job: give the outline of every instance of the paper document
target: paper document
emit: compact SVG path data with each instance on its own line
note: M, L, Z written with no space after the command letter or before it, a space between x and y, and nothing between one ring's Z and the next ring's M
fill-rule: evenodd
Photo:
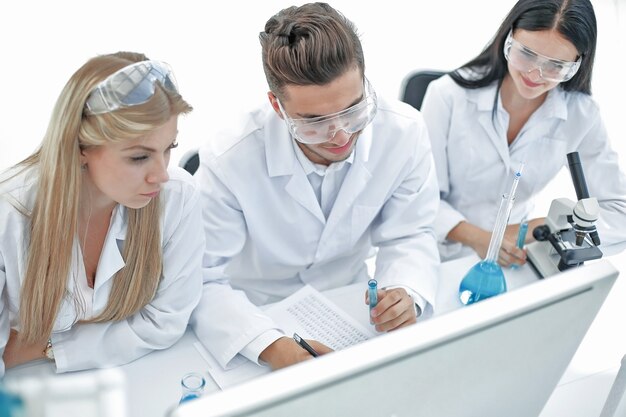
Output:
M272 306L264 311L291 337L295 331L304 338L316 340L335 350L340 350L366 340L377 334L363 326L311 286L306 286L286 299ZM367 314L367 307L364 303L364 314Z
M264 312L275 321L286 336L291 337L295 331L304 338L316 340L335 350L340 350L377 336L374 331L362 325L318 291L308 285L289 297L267 308ZM223 389L251 379L262 374L270 372L269 367L261 367L239 355L235 359L238 364L225 371L205 348L199 343L195 343L195 347L209 364L209 373L219 387ZM364 304L364 315L368 310Z

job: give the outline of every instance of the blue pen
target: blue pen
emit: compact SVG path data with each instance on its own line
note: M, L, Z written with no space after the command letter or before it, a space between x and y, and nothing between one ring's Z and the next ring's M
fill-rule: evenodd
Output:
M373 324L373 321L371 315L371 310L376 306L378 301L377 296L377 281L374 279L370 279L368 282L368 296L369 300L370 318L370 323Z
M528 228L528 222L524 220L520 223L519 230L517 240L517 247L521 249L523 249ZM519 265L514 264L510 266L512 269L516 269Z

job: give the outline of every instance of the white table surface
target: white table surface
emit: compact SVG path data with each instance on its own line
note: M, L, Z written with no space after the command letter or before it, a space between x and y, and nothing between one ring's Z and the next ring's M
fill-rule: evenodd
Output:
M626 290L625 278L619 277L553 394L539 417L593 417L598 416L618 370L622 356L626 353L626 333L622 324L626 311L626 305L623 301ZM200 372L207 380L206 393L219 389L207 371L207 364L193 346L197 339L189 329L178 342L167 350L154 352L129 364L120 367L126 377L128 410L128 416L165 416L170 409L176 406L181 395L180 378L188 372ZM437 296L436 316L463 306L457 298L458 285L469 268L478 261L478 257L468 257L442 264L440 268L440 284ZM365 285L361 286L348 286L325 292L326 296L362 323L367 324L367 307L363 304ZM38 361L7 370L6 379L25 376L54 374L54 365L44 361ZM529 265L517 270L504 270L509 291L537 280ZM626 256L615 255L608 258L619 271L626 271Z

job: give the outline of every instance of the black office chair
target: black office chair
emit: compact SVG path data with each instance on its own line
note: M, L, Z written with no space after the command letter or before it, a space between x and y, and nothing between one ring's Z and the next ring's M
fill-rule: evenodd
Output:
M410 74L403 80L402 87L402 95L401 99L402 101L411 105L416 109L420 110L428 84L432 81L447 73L443 71L433 70L418 70Z
M199 155L197 149L192 149L184 154L180 160L179 166L183 168L187 171L192 175L196 172L199 166Z

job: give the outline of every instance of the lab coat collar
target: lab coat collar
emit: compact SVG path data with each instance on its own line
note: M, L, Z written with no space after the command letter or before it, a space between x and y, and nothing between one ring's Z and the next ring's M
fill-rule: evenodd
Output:
M284 123L270 107L266 115L264 126L264 138L266 161L268 169L268 175L271 177L286 176L292 176L285 187L285 191L295 200L306 209L322 223L326 221L313 190L305 173L301 165L296 156L290 133Z
M556 87L549 91L545 101L537 111L540 112L543 118L558 118L566 121L568 117L568 111L566 97L566 92L559 87Z
M274 177L294 174L295 170L298 165L292 143L292 139L288 130L283 120L278 117L270 106L270 110L266 115L266 120L264 124L264 138L266 158L269 176Z
M347 163L352 164L354 157L354 149L351 153L348 158L342 161L336 162L326 166L319 164L313 163L304 153L295 140L292 140L292 146L294 150L296 157L298 160L304 171L307 176L312 173L315 172L317 175L322 176L329 172L341 170L343 166Z
M296 155L291 136L283 121L273 111L267 115L264 133L265 151L269 177L292 175L285 188L286 192L321 222L326 224L326 220L304 170ZM365 187L367 180L372 177L365 165L369 158L372 140L372 124L369 124L360 135L352 157L352 166L342 186L329 216L329 223L340 217L350 207L353 200Z
M509 148L506 139L506 126L498 126L498 121L493 119L492 114L498 82L494 82L489 86L482 89L478 89L468 90L467 95L468 100L475 103L480 113L478 117L480 123L484 128L502 160L507 167L511 165ZM559 86L549 91L545 101L536 111L531 118L535 119L548 120L552 118L558 118L566 120L568 115L565 93ZM501 116L505 111L498 91L497 103L496 101L497 113ZM498 132L498 128L504 131ZM495 117L502 120L502 117Z
M558 86L549 91L545 101L538 110L542 113L542 117L548 118L553 117L566 120L568 116L568 112L566 98L566 92ZM488 112L490 117L493 109L497 85L499 83L495 82L488 86L480 89L468 89L467 94L467 99L476 104L478 110L482 112ZM498 96L497 106L499 111L503 110L500 97Z
M471 102L475 103L479 111L484 112L489 112L490 116L493 109L497 85L497 82L493 82L492 84L488 86L483 88L473 89L467 89L466 98Z

